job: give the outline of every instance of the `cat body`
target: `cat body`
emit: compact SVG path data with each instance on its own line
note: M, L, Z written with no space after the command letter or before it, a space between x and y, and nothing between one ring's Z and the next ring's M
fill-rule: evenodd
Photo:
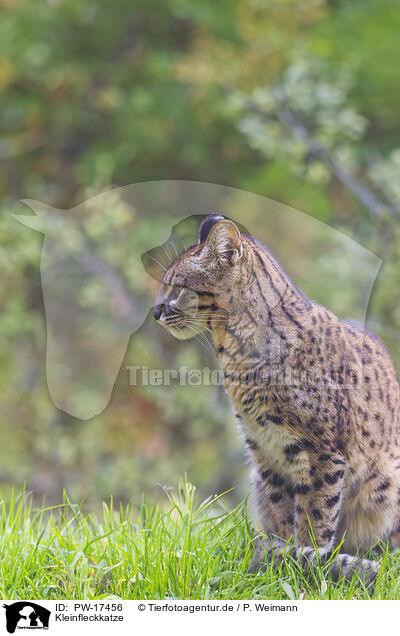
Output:
M358 550L365 551L398 530L400 522L400 388L391 358L383 344L372 332L353 322L341 320L328 310L307 298L295 285L269 250L253 237L242 234L233 222L211 214L199 229L199 242L173 261L163 275L163 282L154 311L155 318L177 338L190 338L200 330L209 330L224 374L225 390L234 407L239 426L250 455L252 487L260 517L269 539L259 548L259 560L271 549L284 546L279 541L294 538L293 554L303 563L328 559L335 546L342 542L341 553L332 563L332 574L352 576L354 570L367 579L373 578L377 570L377 562L353 556ZM313 545L315 541L318 547L318 558Z

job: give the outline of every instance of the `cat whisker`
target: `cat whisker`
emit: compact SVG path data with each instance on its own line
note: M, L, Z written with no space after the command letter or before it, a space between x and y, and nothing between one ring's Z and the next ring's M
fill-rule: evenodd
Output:
M153 257L149 256L149 258L159 265L165 272L167 269L167 267L163 266L160 262Z
M169 246L170 244L173 249L175 253L176 257L179 257L179 255L175 245L172 240L169 240L168 243Z
M166 244L162 246L162 248L166 255L169 263L171 263L174 259L170 251L167 242Z
M205 325L203 325L200 323L196 321L191 321L187 320L186 322L185 320L185 325L189 326L191 325L195 325L195 326L207 331L212 335L213 335L213 333L211 329Z
M199 341L203 348L215 358L216 362L218 362L218 361L214 348L212 347L207 339L202 332L197 331L193 326L189 325L185 325L185 326L196 334L195 339Z

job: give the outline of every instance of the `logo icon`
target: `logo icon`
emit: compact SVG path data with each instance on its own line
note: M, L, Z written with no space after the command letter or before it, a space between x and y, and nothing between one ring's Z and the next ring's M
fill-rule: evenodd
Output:
M8 633L14 633L16 629L48 629L49 619L51 611L33 602L21 601L10 604L4 604L3 606L6 611L6 626Z

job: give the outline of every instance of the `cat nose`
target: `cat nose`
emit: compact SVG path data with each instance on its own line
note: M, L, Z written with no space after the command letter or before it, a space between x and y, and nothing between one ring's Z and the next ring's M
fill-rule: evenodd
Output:
M163 308L164 313L166 317L170 316L177 313L177 312L175 308L175 300L171 300L170 302L167 302Z
M164 309L164 303L160 303L160 304L155 305L153 312L154 318L157 320L159 320Z

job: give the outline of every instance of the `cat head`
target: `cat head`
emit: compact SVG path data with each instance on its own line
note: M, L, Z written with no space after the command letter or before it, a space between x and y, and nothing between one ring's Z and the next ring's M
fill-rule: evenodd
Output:
M232 308L232 289L237 291L240 287L243 252L243 236L235 223L217 214L211 214L204 219L199 228L197 244L189 248L172 262L164 273L162 283L154 309L154 318L179 339L189 339L217 322L226 321Z

